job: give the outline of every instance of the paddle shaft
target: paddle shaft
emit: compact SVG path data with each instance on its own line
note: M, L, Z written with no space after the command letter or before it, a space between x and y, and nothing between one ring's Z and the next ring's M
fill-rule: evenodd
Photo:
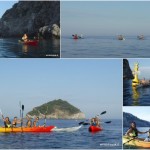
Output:
M129 142L135 139L136 138L133 138L128 141L122 144L124 145Z

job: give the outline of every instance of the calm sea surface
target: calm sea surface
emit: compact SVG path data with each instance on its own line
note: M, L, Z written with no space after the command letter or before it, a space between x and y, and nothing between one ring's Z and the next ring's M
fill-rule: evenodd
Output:
M140 148L133 146L129 146L124 144L123 148L126 149L142 149L139 147ZM140 131L144 131L143 132L150 130L149 129L148 127L138 127L136 128ZM143 138L144 139L148 137L148 134L139 134L138 136L139 138ZM129 128L125 128L124 126L123 131L123 135L126 133Z
M74 40L71 36L63 36L61 40L61 53L62 57L67 58L125 58L150 57L150 37L145 37L145 40L138 40L136 36L128 36L124 38L127 40L121 41L117 40L115 36L94 36L96 37L89 36L85 36L85 38L83 39Z
M0 57L3 58L37 58L41 57L43 58L47 57L54 58L59 58L60 56L60 41L59 39L45 40L41 40L37 46L26 45L19 43L18 44L18 39L0 39Z
M123 85L123 105L126 106L150 106L150 87L146 87L142 88L143 87L136 89L132 88L131 83L133 81L129 80L124 80Z
M100 132L93 134L88 131L88 126L84 126L77 131L73 132L60 132L40 133L0 133L0 149L30 149L55 149L53 148L60 149L90 149L121 149L122 147L122 121L120 120L110 120L113 122L109 124L103 124L103 126L104 130ZM58 127L58 128L67 127L78 126L78 123L82 120L47 120L47 125L54 125ZM40 124L42 125L45 121L41 121ZM1 126L4 123L0 122Z

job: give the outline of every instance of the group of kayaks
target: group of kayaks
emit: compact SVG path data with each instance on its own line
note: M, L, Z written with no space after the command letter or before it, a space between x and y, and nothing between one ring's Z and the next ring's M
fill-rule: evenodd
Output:
M71 132L79 130L82 126L81 124L80 126L67 128L58 128L55 126L46 126L32 127L28 128L30 127L12 127L10 128L0 127L0 132L4 132L2 133L9 132L43 132L58 131L66 131ZM97 126L90 126L89 129L90 132L97 132L102 130L102 128Z

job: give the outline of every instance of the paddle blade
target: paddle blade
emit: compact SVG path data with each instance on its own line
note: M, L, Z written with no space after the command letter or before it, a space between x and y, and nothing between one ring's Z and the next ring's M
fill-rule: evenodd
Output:
M111 121L106 121L108 122L103 122L106 123L111 123Z
M78 124L80 125L84 123L84 122L83 121Z
M106 114L106 111L103 111L100 115Z
M90 123L83 123L83 125L90 125Z
M22 111L24 111L24 105L22 105Z

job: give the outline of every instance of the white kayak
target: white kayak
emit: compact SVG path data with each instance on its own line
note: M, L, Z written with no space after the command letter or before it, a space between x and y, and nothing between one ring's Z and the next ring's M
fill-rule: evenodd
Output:
M79 130L82 126L82 125L79 126L66 128L58 128L56 127L51 130L51 131L62 132L71 132Z

